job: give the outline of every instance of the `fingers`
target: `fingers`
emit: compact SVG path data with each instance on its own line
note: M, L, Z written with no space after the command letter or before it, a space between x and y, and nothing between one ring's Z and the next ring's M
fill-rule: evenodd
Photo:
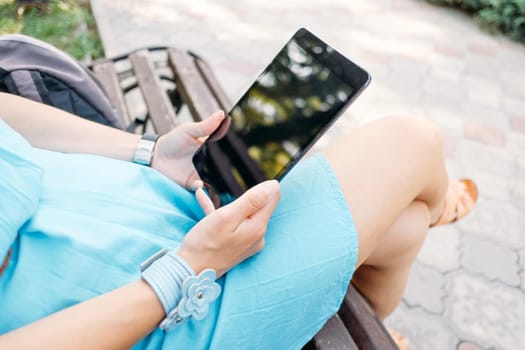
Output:
M260 211L263 213L259 215L271 215L280 197L279 184L276 180L269 180L261 183L253 187L236 200L221 209L225 217L229 218L230 224L237 228L245 219L254 215Z
M203 210L206 215L208 215L214 212L215 208L212 201L204 191L202 187L202 186L195 191L196 198L200 206Z
M193 191L196 192L199 188L204 187L204 183L202 180L198 179L194 180L187 181L191 184L187 188Z
M276 207L280 197L279 192L277 195L273 196L263 208L257 211L249 217L242 221L235 231L235 235L245 236L245 239L253 242L250 251L250 256L262 250L265 245L265 237L269 220Z
M264 236L266 232L268 222L278 203L280 197L281 196L277 195L272 197L264 207L257 211L249 217L243 220L239 225L235 231L239 233L244 233L249 232L253 234L255 239L258 241L264 240Z
M265 235L268 222L280 198L279 185L277 181L273 180L264 182L252 188L235 201L215 211L210 199L206 194L202 187L197 189L196 194L197 199L205 212L213 212L195 225L185 237L178 253L197 271L209 267L214 269L221 275L239 263L263 249L265 242Z
M191 123L185 124L185 132L191 136L195 138L207 137L211 134L217 129L224 118L224 111L218 111L213 113L210 117L206 119L196 123Z

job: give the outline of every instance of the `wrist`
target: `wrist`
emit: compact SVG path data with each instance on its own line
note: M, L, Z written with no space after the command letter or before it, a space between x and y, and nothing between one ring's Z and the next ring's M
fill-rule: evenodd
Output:
M181 247L181 248L178 249L177 253L182 259L188 263L196 274L198 274L202 272L206 267L203 263L202 258L198 259L200 258L194 254L192 254Z
M213 268L216 272L216 278L218 279L224 275L232 267L225 267L224 264L221 266L211 263L212 260L203 258L202 254L194 254L188 251L180 249L177 253L180 257L184 259L194 270L196 274L199 274L207 268Z

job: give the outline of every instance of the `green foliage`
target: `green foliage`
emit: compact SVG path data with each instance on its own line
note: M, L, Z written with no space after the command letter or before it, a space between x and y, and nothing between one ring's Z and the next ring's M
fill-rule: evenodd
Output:
M103 48L97 33L95 21L90 11L88 2L84 0L79 1L69 0L51 0L46 10L42 12L35 8L28 9L21 14L17 14L15 0L0 0L0 34L13 33L20 33L35 37L58 47L79 60L89 55L95 59L104 55Z
M500 31L508 35L515 40L525 43L525 0L426 0L429 2L437 4L458 7L474 14L475 18L479 22L481 26L493 32Z

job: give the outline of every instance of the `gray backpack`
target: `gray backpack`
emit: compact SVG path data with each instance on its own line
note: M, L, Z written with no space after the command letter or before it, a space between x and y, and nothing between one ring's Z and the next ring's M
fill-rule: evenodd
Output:
M112 105L103 88L92 73L78 62L64 52L42 41L23 35L15 34L0 36L0 91L18 95L59 108L90 120L122 129L116 110Z

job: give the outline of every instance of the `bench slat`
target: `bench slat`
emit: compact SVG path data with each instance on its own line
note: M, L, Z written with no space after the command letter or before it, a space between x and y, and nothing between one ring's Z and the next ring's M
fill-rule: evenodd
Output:
M350 334L361 350L398 350L398 348L377 316L368 303L351 283L339 312L341 319L346 326Z
M318 334L312 340L315 350L360 350L350 336L340 317L337 314L326 323Z
M197 121L205 119L218 110L221 109L196 66L192 57L185 51L174 49L173 48L168 50L169 63L173 70L177 87L183 98L187 104L192 114L193 118Z
M104 61L93 65L93 72L100 82L106 91L112 103L117 110L119 118L121 121L124 127L126 127L132 122L128 112L120 84L117 75L116 70L112 61Z
M177 125L175 112L167 94L161 84L160 79L149 56L148 50L141 50L131 54L129 57L131 63L148 109L151 119L157 133L162 134L167 133Z
M224 111L227 114L233 106L231 101L226 94L221 86L218 82L212 70L206 62L200 58L196 58L195 63L197 67L215 98L219 102L220 106Z
M242 169L238 169L239 171L243 170L243 175L249 178L251 183L258 183L264 181L266 178L264 174L255 161L250 157L245 144L239 137L232 133L228 133L225 138L238 158L240 163L244 165ZM221 109L226 113L232 108L231 103L223 89L217 81L210 67L201 59L198 58L194 60L198 70L206 84L209 91L213 94L214 98L219 104Z

